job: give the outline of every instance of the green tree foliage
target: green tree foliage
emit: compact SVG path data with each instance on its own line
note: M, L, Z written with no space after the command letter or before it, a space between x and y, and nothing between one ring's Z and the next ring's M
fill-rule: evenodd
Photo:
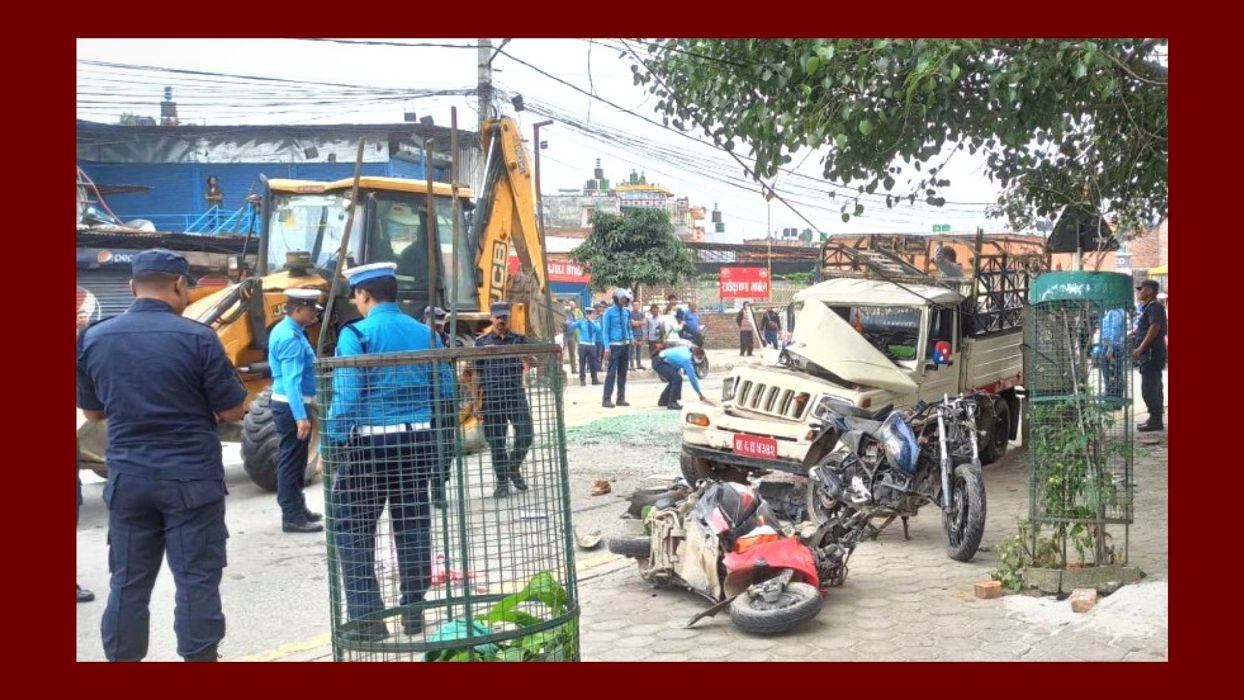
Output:
M1053 218L1067 204L1113 216L1127 229L1167 215L1167 75L1164 39L1047 40L891 39L665 40L630 53L635 80L659 98L655 108L675 128L701 131L728 151L745 142L755 158L754 177L774 178L797 150L833 145L823 162L825 179L857 187L842 206L843 221L863 212L862 195L876 193L890 207L919 200L938 206L945 204L944 147L984 156L987 174L1003 189L996 208L1021 229L1039 218Z
M690 250L677 238L667 212L657 209L630 209L621 216L599 212L594 215L592 230L587 239L570 253L573 259L590 267L593 290L601 291L614 286L633 288L637 285L675 285L681 278L695 274L695 264Z

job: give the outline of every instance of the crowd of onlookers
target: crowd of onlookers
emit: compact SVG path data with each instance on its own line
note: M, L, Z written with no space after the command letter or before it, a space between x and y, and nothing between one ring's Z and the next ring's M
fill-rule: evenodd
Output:
M645 303L635 299L628 289L616 289L610 300L600 300L583 309L575 300L566 300L562 306L563 320L561 329L562 345L572 375L578 374L580 386L604 384L603 407L628 406L625 397L626 375L631 370L644 370L649 367L670 384L659 405L677 409L681 380L672 381L680 368L686 373L698 393L699 387L692 367L703 355L705 329L697 301L682 302L674 293ZM770 308L761 312L746 301L734 318L739 330L740 356L753 355L756 341L779 349L789 338L778 309Z

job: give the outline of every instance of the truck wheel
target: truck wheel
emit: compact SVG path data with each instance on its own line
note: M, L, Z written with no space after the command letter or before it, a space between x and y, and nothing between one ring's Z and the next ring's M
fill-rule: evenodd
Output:
M701 480L706 479L725 481L731 481L744 484L748 484L748 471L737 467L719 466L707 459L693 457L684 450L680 457L680 467L682 475L689 485L693 486Z
M272 412L271 401L272 391L270 387L259 394L251 404L244 418L242 435L241 450L244 469L253 483L268 492L276 492L276 473L279 450L279 438Z
M986 508L985 487L980 469L965 463L956 466L951 479L951 508L949 512L943 512L943 525L947 538L947 555L956 561L967 562L971 560L979 548L985 525Z
M1010 405L1003 396L993 398L992 411L992 422L987 432L983 443L980 447L980 456L982 464L987 465L1000 461L1006 454L1010 439L1011 414Z
M746 591L735 598L729 609L731 620L745 632L760 635L785 633L818 616L823 603L817 588L805 583L793 582L788 584L777 601L769 604L759 597L752 598Z

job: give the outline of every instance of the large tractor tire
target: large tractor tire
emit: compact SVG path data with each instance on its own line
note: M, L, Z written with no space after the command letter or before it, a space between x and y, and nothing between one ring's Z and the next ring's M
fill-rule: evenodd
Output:
M79 410L80 418L77 433L78 438L79 462L80 467L90 470L102 478L107 478L107 470L105 460L105 451L107 440L107 421L94 422L86 421L84 417Z
M271 387L258 395L251 404L243 421L241 448L243 466L249 478L258 486L266 491L277 492L277 466L279 451L279 438L272 411ZM306 485L312 483L320 473L318 454L318 431L314 420L305 478Z

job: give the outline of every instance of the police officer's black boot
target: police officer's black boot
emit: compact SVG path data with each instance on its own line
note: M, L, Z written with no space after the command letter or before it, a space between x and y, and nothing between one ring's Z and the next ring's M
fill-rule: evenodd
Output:
M210 647L196 654L184 657L184 662L218 662L219 660L217 645L211 645Z
M527 491L529 487L522 476L517 467L511 470L510 473L509 478L511 482L518 491L523 492Z
M95 594L91 591L84 589L77 585L77 603L83 603L95 601Z
M503 468L499 467L494 467L496 479L496 485L493 496L498 499L509 495L508 476Z

